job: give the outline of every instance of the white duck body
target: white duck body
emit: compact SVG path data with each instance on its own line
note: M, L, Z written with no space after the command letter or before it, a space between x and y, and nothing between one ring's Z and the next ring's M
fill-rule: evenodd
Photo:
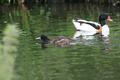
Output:
M110 33L110 31L108 25L107 24L103 26L102 27L102 34L104 37L108 37Z
M80 31L84 32L84 35L94 35L96 33L96 29L90 25L85 23L80 24L80 23L74 20L73 19L73 23L76 29L76 30L80 30ZM88 22L85 20L77 20L79 21Z
M96 22L89 21L78 19L80 20L75 21L77 20L74 20L72 21L76 29L76 30L80 30L81 31L81 35L95 35L97 33L97 29L95 29L92 25L88 24L85 23L90 23L94 24L98 26L100 26L100 24ZM104 36L108 36L109 34L109 29L108 25L103 25L102 28L102 35ZM84 22L82 24L79 22Z

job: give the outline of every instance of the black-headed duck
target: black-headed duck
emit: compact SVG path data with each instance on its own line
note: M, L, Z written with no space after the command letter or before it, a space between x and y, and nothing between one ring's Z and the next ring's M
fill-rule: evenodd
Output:
M73 23L76 29L77 30L81 31L86 32L86 35L95 35L96 33L100 33L104 36L108 36L109 34L109 28L106 22L106 19L108 21L112 21L111 17L110 16L110 15L104 13L100 15L98 21L99 19L99 23L91 21L89 21L81 19L73 20Z
M73 40L64 36L60 36L53 38L55 39L50 39L46 36L44 35L42 35L38 38L36 39L40 39L41 47L43 48L47 47L48 44L52 44L57 47L62 47L62 48L66 47L70 47L71 44L70 44Z

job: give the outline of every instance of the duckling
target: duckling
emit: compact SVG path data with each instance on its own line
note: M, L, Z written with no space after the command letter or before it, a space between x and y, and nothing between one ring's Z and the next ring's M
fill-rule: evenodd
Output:
M68 38L64 36L59 36L53 39L49 39L47 36L43 35L41 35L40 38L41 42L41 46L42 48L46 48L48 44L53 44L54 46L63 48L66 47L70 47L71 44L70 44L72 40L73 39Z

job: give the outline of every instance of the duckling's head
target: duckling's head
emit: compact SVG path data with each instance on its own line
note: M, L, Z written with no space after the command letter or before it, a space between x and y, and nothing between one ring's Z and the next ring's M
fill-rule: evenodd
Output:
M50 43L50 39L46 36L45 35L41 35L40 38L41 42L40 40L41 44L42 49L43 48L46 48L48 46L46 45Z
M46 36L45 35L41 35L40 39L41 37L41 41L42 41L47 44L48 42L49 44L50 39Z

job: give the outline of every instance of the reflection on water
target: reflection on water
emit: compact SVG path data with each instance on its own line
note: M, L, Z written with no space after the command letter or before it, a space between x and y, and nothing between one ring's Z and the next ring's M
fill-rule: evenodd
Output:
M104 48L104 50L109 51L111 50L111 43L109 42L111 42L109 38L110 37L102 37L103 44Z
M93 36L91 35L92 36L86 35L86 32L80 31L77 31L74 33L73 40L74 38L75 42L71 44L82 44L90 46L91 45L101 45L96 43L100 42L102 42L100 43L104 45L102 47L105 49L103 50L108 50L106 51L110 50L111 45L109 44L111 44L110 41L109 37L105 37L100 35L101 34L97 34ZM87 34L88 34L88 33L87 32Z
M76 42L74 43L79 44L80 43L86 45L90 45L94 44L95 40L94 42L95 38L95 36L82 35L83 32L79 31L76 31L73 37L73 38Z

